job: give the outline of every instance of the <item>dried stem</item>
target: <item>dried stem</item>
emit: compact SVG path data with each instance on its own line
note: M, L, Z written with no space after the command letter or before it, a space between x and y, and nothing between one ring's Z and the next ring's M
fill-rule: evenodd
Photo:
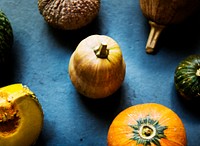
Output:
M104 42L103 41L97 49L95 49L95 53L97 57L102 58L107 58L108 54L109 54L109 50L107 48L107 43Z
M164 25L159 25L154 22L150 21L149 22L149 23L151 27L150 33L148 39L146 46L146 52L149 53L153 53L158 39L162 31L165 27Z

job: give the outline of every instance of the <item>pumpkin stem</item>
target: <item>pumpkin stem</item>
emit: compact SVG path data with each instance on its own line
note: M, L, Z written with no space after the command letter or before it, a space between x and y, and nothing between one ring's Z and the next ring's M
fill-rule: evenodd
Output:
M150 21L149 20L150 27L151 27L149 36L147 41L146 48L146 53L153 53L158 39L162 31L165 27L164 25L159 25L154 22Z
M95 53L97 57L102 58L107 58L108 54L109 54L109 50L107 48L107 43L106 42L102 42L98 48L94 50Z
M143 125L142 127L141 125L140 131L141 132L139 132L141 137L145 139L149 139L153 138L156 134L156 130L155 127L154 127L151 125Z
M200 67L196 72L196 76L200 76Z

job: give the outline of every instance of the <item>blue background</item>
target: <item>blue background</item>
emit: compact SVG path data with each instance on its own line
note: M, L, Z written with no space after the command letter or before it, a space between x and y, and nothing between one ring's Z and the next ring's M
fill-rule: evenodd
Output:
M10 20L13 30L14 38L14 42L12 50L12 61L5 73L4 81L1 82L1 86L20 82L29 87L37 96L44 110L44 126L41 134L37 142L36 146L105 146L108 128L115 116L124 109L130 106L142 103L154 102L162 104L170 108L177 113L184 123L187 132L188 146L200 146L200 122L199 101L193 101L189 102L182 99L177 93L174 86L174 72L176 67L180 61L191 54L198 54L200 51L200 15L196 14L183 23L176 25L167 27L161 35L157 47L159 50L155 55L146 54L145 47L150 28L147 20L143 15L139 6L139 0L133 0L102 0L99 15L91 24L81 29L73 31L60 31L50 27L39 13L36 0L0 0L0 7ZM100 34L107 35L116 40L121 47L126 64L126 74L125 79L120 89L110 97L103 100L91 100L82 96L76 91L69 78L68 71L68 64L71 55L80 41L88 36L93 34Z

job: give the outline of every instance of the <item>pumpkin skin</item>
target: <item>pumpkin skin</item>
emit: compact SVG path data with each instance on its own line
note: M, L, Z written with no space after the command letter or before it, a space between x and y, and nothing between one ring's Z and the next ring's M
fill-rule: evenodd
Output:
M13 33L10 21L9 20L3 11L0 10L0 64L2 64L6 62L8 57L9 50L10 50L13 44Z
M200 96L200 55L191 55L182 60L176 68L175 72L174 79L175 86L177 90L180 94L180 95L186 99L190 100L195 98L199 98Z
M114 93L121 85L123 81L125 76L126 66L125 62L123 58L122 52L119 46L115 40L108 36L102 35L91 35L81 41L78 45L76 49L71 56L68 69L70 78L77 91L83 95L87 97L95 99L100 98L104 98ZM105 48L103 49L100 52L100 48Z
M144 104L139 104L128 108L119 113L112 122L110 126L108 131L107 140L108 146L186 146L187 141L186 138L186 134L184 126L181 120L175 112L168 108L160 104L154 103L146 103Z

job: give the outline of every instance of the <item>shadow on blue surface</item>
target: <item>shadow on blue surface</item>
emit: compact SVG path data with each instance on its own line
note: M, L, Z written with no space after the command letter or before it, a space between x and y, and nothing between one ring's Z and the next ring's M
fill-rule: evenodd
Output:
M198 48L199 44L200 36L199 34L200 30L200 11L199 11L187 19L183 22L179 24L175 25L171 25L167 27L166 28L162 33L157 44L157 49L161 48L163 49L167 48L167 50L164 50L170 53L182 55L181 54L187 55L189 54ZM165 48L162 47L165 46Z
M47 34L52 34L53 39L57 41L60 45L65 47L66 48L72 48L72 50L76 50L75 49L80 41L81 41L90 35L95 34L101 34L101 19L100 21L99 17L96 17L91 23L84 27L76 30L60 30L52 27L47 24L46 24L49 29L48 29L50 33Z
M184 99L178 92L176 92L177 96L177 100L183 108L183 111L181 111L186 113L184 114L190 115L191 119L192 120L192 117L196 119L196 120L193 120L194 121L199 121L200 123L200 113L199 111L200 99L195 98L197 99L188 100Z
M102 99L90 99L86 97L81 97L80 99L82 103L88 110L94 114L96 118L107 121L112 121L113 119L116 115L118 111L116 110L120 108L121 108L121 103L123 99L122 97L123 87L121 87L117 92L110 96L106 98Z
M12 54L13 49L11 49L8 53L7 58L6 56L6 60L5 62L0 64L0 87L6 86L7 85L12 84L15 79L15 70L18 66L17 63L17 59L13 53Z
M37 141L36 142L34 146L47 146L49 141L49 140L53 139L56 135L56 130L54 130L54 126L51 122L45 121L45 125L46 127L50 127L52 128L48 130L51 132L48 133L44 133L46 134L42 133L40 134Z

